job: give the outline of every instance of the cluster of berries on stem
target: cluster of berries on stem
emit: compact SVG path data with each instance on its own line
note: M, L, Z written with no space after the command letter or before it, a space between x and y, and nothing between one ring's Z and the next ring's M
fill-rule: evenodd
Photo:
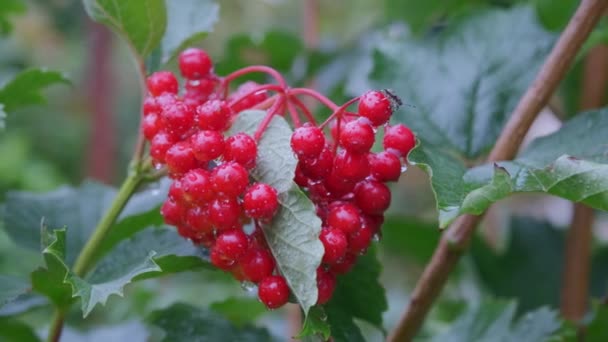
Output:
M390 204L391 194L385 183L398 180L407 154L415 146L415 137L407 127L401 124L390 126L388 121L401 101L388 90L370 91L340 106L313 90L305 88L290 88L278 72L266 66L249 66L221 78L213 72L213 64L206 51L190 48L181 53L178 60L184 86L181 92L177 78L171 71L155 72L147 78L148 95L143 104L142 131L150 146L150 155L154 164L165 168L172 182L167 199L161 209L165 222L176 227L180 235L210 249L211 264L230 273L238 280L257 284L259 298L269 309L278 308L288 301L291 292L287 283L276 266L276 262L266 241L262 227L267 227L279 208L278 193L272 186L251 180L250 172L256 165L259 140L275 115L288 115L295 128L290 143L298 161L294 181L308 193L323 224L319 238L325 249L321 265L317 271L318 304L324 304L330 299L336 286L336 275L348 272L360 254L365 253L374 236L379 235L384 212ZM266 109L266 115L252 136L242 132L229 135L228 130L240 112L248 109ZM302 96L313 97L334 111L324 123L317 124L311 112L300 98ZM231 91L230 83L240 77L259 72L268 74L277 82L263 85L248 81ZM383 152L371 152L379 127L384 127ZM347 111L348 107L358 101L357 113Z

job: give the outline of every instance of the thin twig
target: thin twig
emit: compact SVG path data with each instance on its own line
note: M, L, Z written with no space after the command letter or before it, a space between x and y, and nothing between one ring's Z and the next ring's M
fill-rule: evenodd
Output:
M546 104L569 68L577 52L595 25L599 20L604 9L608 7L608 0L583 0L542 67L533 83L522 97L489 155L488 161L510 160L514 157L525 135L536 116ZM411 341L422 325L427 314L446 282L471 238L475 227L479 222L481 216L463 215L452 224L444 234L430 262L425 269L412 294L409 306L388 340L396 342Z

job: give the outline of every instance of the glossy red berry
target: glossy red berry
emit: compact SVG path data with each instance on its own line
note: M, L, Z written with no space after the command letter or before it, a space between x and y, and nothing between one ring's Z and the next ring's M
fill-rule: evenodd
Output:
M210 100L196 108L198 125L201 130L210 130L223 131L228 128L231 111L225 102L220 100Z
M323 258L323 262L328 264L332 264L336 262L346 254L347 249L348 245L348 241L346 236L341 230L324 228L321 231L319 238L323 244L325 251Z
M241 259L240 262L245 277L252 282L257 283L267 277L272 275L275 267L275 263L274 259L268 250L260 248L250 248L247 252Z
M219 158L223 154L225 147L224 137L220 132L216 131L203 130L191 136L190 140L195 157L202 162L207 162Z
M297 164L294 176L294 182L299 186L303 188L307 187L308 185L309 179L304 173L302 169L302 167L300 163Z
M377 153L369 153L368 158L370 165L371 175L377 180L382 182L395 181L399 179L401 172L401 162L398 156L388 151L384 151Z
M334 142L338 142L339 140L339 136L342 131L348 123L355 120L353 117L344 115L339 120L337 118L331 121L330 124L330 133ZM338 121L340 122L339 128L338 125Z
M324 185L327 191L329 191L333 197L338 198L348 194L355 188L356 182L348 179L334 170L327 177L324 181Z
M235 261L239 259L247 251L248 241L247 235L243 231L239 229L232 229L234 230L229 230L222 233L217 237L214 247L214 250L220 254L225 258Z
M210 172L204 169L192 169L185 174L181 179L181 186L183 193L183 197L186 202L197 204L205 204L211 201L215 196L214 190L212 185Z
M383 145L386 150L392 149L400 153L404 158L413 149L416 143L415 137L411 130L406 126L402 124L396 124L398 125L391 126L386 129L383 142Z
M166 224L173 225L178 225L182 222L185 212L185 208L181 205L171 199L167 199L163 204L161 208L161 214L163 217Z
M339 274L345 274L349 272L353 267L356 262L357 258L358 257L354 254L346 252L348 253L342 258L335 263L329 266L332 273Z
M188 80L185 85L186 92L185 96L193 98L197 98L201 100L207 100L209 96L213 93L218 82L215 78L211 77L205 77L200 79L194 80Z
M359 209L354 205L350 203L346 203L341 205L336 206L330 209L327 216L327 223L330 228L338 229L342 231L346 234L352 233L358 230L361 226L361 217L359 213Z
M238 163L233 162L229 162L218 166L212 171L211 179L215 191L229 197L236 197L242 194L245 190L249 182L248 173L246 169Z
M158 71L149 76L146 81L147 87L149 92L154 96L158 96L164 93L177 94L178 90L178 82L176 78L172 72L168 71Z
M323 149L319 155L315 158L310 158L302 159L298 162L301 164L301 169L308 178L315 180L320 180L326 177L331 171L333 166L334 156L333 150L332 146L327 145Z
M364 179L370 175L370 168L367 154L358 154L352 153L346 150L343 150L338 152L334 161L334 169L335 175L349 181L357 182Z
M214 245L212 245L210 253L210 260L212 264L218 268L223 270L228 271L236 264L236 261L232 259L224 257L224 255L220 252L214 248Z
M322 305L328 302L331 298L335 289L337 281L335 276L331 273L320 268L317 271L317 281L318 295L317 304Z
M175 140L173 139L171 135L161 131L154 136L150 142L150 154L155 161L160 163L164 163L166 154L169 149L175 144Z
M195 157L191 146L188 141L183 141L175 144L168 149L165 156L165 162L167 166L170 176L176 177L184 174L190 170L195 168L199 165Z
M188 204L188 201L186 201L183 187L180 179L175 179L171 184L168 193L168 197L177 202L181 204Z
M354 195L355 193L355 204L360 208L363 213L370 215L378 215L383 213L389 207L391 200L391 194L389 188L383 183L372 180L368 180L359 183L355 188Z
M258 297L266 307L270 309L274 309L278 308L282 306L288 302L289 296L290 291L286 281L282 276L275 276L277 275L267 277L260 281L258 285Z
M192 80L200 79L210 73L212 66L212 62L208 54L203 50L195 48L189 48L180 53L178 60L180 71L184 78Z
M161 120L166 131L172 134L176 137L179 138L193 128L195 116L194 110L186 104L180 102L167 107L162 111Z
M246 215L254 219L269 219L273 217L277 210L279 205L277 192L274 188L267 184L261 183L256 183L247 189L243 198L243 205Z
M188 209L185 215L185 222L190 229L194 231L198 234L213 232L213 226L209 218L209 214L206 208L196 206Z
M292 149L299 158L316 158L321 152L325 145L325 138L320 128L311 125L307 123L295 130L292 135L291 140L291 145Z
M146 96L143 102L143 115L145 116L151 114L155 114L159 115L162 109L161 105L157 101L155 97L150 96Z
M360 229L353 233L349 235L348 240L348 248L350 253L357 254L362 254L366 251L370 244L375 233L373 229L368 226L363 225Z
M352 153L360 154L361 153L369 152L374 143L375 137L375 133L373 128L367 119L357 119L346 124L340 133L340 143L342 147Z
M383 91L372 90L367 92L361 96L359 100L358 111L360 115L369 119L375 127L388 122L392 113L395 108L391 97Z
M151 113L142 118L142 131L144 136L147 140L151 140L161 129L161 122L157 113Z
M214 200L213 200L209 206L209 219L216 229L221 231L231 229L239 225L239 220L241 212L241 209L236 199L232 198L219 198Z
M224 160L237 162L248 169L254 168L257 155L257 145L254 139L250 136L244 133L237 133L237 134L226 139L226 147L224 153Z

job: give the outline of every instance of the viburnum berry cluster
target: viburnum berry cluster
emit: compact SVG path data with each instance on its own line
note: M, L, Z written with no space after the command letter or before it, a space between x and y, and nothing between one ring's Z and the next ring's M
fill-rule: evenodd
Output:
M317 269L318 304L325 304L331 297L336 285L336 275L348 272L360 254L365 253L374 236L379 235L384 212L390 204L391 194L385 183L398 180L405 158L415 144L415 137L407 127L401 124L391 126L388 122L392 114L401 103L389 90L371 91L340 106L309 88L289 88L281 75L273 69L263 66L246 67L224 77L214 74L212 61L205 51L192 48L180 53L178 61L184 85L181 93L177 77L170 71L155 72L147 78L148 96L144 99L142 130L150 145L150 155L154 164L165 168L172 181L167 199L161 209L165 223L176 226L180 235L210 249L211 264L230 273L238 280L257 284L259 298L269 308L277 308L289 301L290 288L276 266L276 262L267 244L262 227L269 223L279 208L278 193L271 185L253 182L250 172L256 165L258 142L274 115L288 114L295 128L290 143L298 161L294 180L310 197L323 224L319 238L325 249L321 266ZM240 112L247 109L266 109L266 114L253 136L240 132L229 135L228 130ZM312 96L334 112L324 123L318 125L310 111L297 96ZM276 84L244 83L231 92L230 84L234 79L254 72L263 72L275 78ZM380 126L384 128L383 152L371 152ZM348 107L358 101L357 113L347 112Z

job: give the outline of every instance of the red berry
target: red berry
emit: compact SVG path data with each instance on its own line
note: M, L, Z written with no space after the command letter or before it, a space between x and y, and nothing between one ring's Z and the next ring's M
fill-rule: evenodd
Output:
M169 189L168 193L168 197L177 202L181 204L185 204L189 203L185 200L185 198L184 190L182 186L181 180L177 179L172 182Z
M209 207L209 219L216 229L221 231L231 229L239 225L239 218L241 213L241 209L236 199L232 198L219 198L212 201Z
M367 92L361 96L359 100L358 111L360 115L369 119L375 127L388 122L393 111L393 104L390 97L383 91L372 90Z
M149 76L146 81L147 87L149 92L154 96L158 96L165 93L177 94L178 90L178 82L176 78L172 72L168 71L158 71Z
M334 158L334 154L331 146L330 145L324 147L320 154L315 158L308 158L300 160L301 168L305 175L311 179L316 180L320 180L326 177L331 171L333 164Z
M399 179L401 172L401 162L398 156L388 151L383 151L375 154L371 153L367 156L370 164L371 175L377 180L382 182L395 181Z
M161 120L164 125L166 131L179 138L193 128L195 115L193 109L183 103L180 102L164 108L162 112Z
M151 140L161 129L161 123L158 114L154 113L147 114L142 120L142 128L143 134L147 140Z
M342 151L338 152L334 161L334 171L337 177L341 177L348 181L357 182L364 179L370 175L370 168L367 154L355 154L343 149Z
M196 108L199 128L203 130L210 130L223 131L228 128L231 113L230 109L224 101L218 100L210 100Z
M275 267L275 261L271 254L267 250L259 248L252 248L241 258L240 263L246 278L255 283L257 283L267 277L272 275Z
M248 173L244 167L237 163L233 162L229 162L218 166L212 171L211 180L215 191L229 197L236 197L242 194L245 190L249 182Z
M254 219L271 219L277 210L279 205L277 192L274 188L267 184L261 183L256 183L247 189L243 198L243 205L245 213L250 217Z
M155 97L150 96L146 96L143 102L143 115L145 116L151 114L155 114L159 115L162 109L161 105L157 101Z
M289 296L290 291L286 281L282 276L269 276L260 281L258 285L258 295L260 300L264 303L266 307L270 309L274 309L278 308L282 306L288 302Z
M237 162L245 167L245 168L250 169L254 167L257 155L257 145L254 139L250 136L244 133L237 133L237 134L226 139L226 148L224 154L224 160Z
M330 133L334 142L338 142L340 133L342 132L347 124L352 121L355 120L353 117L344 115L340 118L339 123L340 121L339 130L338 129L338 120L337 118L331 121L330 124Z
M348 248L351 253L356 254L362 254L366 251L370 244L375 233L369 226L363 225L359 230L349 235L348 242Z
M323 262L328 264L332 264L336 262L346 254L348 243L347 237L341 230L324 228L321 231L319 238L323 244L325 251L323 258Z
M202 162L207 162L219 158L224 151L225 147L224 138L222 134L216 131L202 130L192 136L190 139L195 157Z
M214 246L214 250L219 253L225 258L235 261L241 257L247 251L248 241L247 235L241 230L235 229L227 231L220 234L217 238Z
M310 124L306 123L294 131L291 138L291 146L293 150L299 158L313 158L319 155L325 145L325 138L321 129Z
M177 225L181 224L183 218L185 213L185 208L171 199L167 199L163 204L161 208L161 215L163 216L165 223L172 225Z
M355 188L356 182L347 179L335 171L332 171L324 181L323 185L324 184L326 188L335 198L339 198L349 193Z
M375 137L375 133L372 127L367 120L357 119L359 120L352 121L346 124L340 133L340 143L342 147L352 153L360 154L361 153L369 152L374 143Z
M195 48L189 48L180 53L178 60L181 73L186 79L195 80L207 75L211 70L212 66L212 62L210 58L207 53L203 50Z
M355 187L355 202L362 212L369 215L378 215L383 213L389 207L391 200L391 194L389 188L384 184L377 181L370 180L361 182Z
M358 209L354 204L346 203L341 205L333 207L329 212L327 218L327 223L329 227L343 231L346 235L354 232L358 230L361 226L361 217Z
M204 169L193 169L187 172L181 179L181 187L183 191L183 197L188 203L206 204L214 198L214 192L211 180L210 172Z
M411 130L406 126L402 124L398 124L386 128L383 143L384 148L387 150L391 149L399 152L401 156L406 157L409 152L413 149L416 143L415 137Z
M322 305L328 302L331 298L335 289L337 281L335 276L331 273L322 269L323 268L317 268L317 281L318 295L317 304Z
M294 181L298 186L303 187L303 188L308 186L308 183L309 179L304 173L302 169L302 167L300 163L298 163L298 164L295 171L294 177Z
M186 92L184 96L188 98L200 101L200 105L207 100L212 93L213 93L218 82L215 78L210 77L206 77L198 80L188 80L185 86Z
M235 260L227 258L225 258L223 254L222 254L214 248L216 246L212 246L210 254L210 260L212 264L218 268L219 268L226 271L230 270L235 264Z
M165 161L170 175L174 177L182 175L198 166L198 163L195 157L191 146L188 141L183 141L175 144L167 150L165 157Z
M213 232L213 226L209 219L209 215L208 211L200 207L193 207L188 209L185 216L185 222L190 229L198 233L197 234Z
M336 274L345 274L349 272L350 272L356 261L357 257L356 255L351 253L347 253L346 255L335 263L330 266L330 271Z
M154 136L150 142L150 154L155 161L161 163L165 163L165 158L167 151L176 143L172 136L166 133L161 131Z

